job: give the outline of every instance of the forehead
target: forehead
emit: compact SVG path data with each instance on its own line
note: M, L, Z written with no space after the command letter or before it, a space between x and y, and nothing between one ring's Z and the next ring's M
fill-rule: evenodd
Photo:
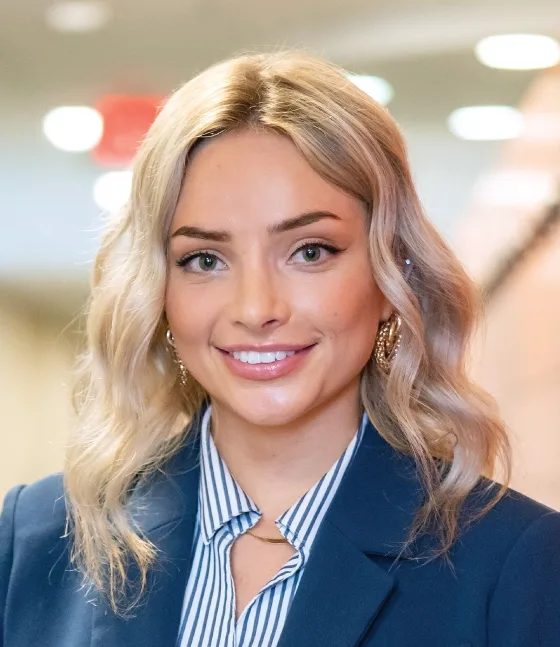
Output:
M227 222L242 215L244 222L267 224L276 219L292 217L302 212L317 210L329 210L344 218L363 217L363 207L360 201L323 179L311 166L288 137L274 132L258 130L244 130L226 133L210 139L201 144L190 157L174 221L207 220Z

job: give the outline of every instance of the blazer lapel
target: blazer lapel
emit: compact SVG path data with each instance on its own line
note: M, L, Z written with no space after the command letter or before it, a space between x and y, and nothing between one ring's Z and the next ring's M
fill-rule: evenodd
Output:
M366 555L325 519L322 523L320 533L317 538L284 627L278 647L322 647L329 645L348 647L356 645L374 620L393 587L395 579L368 559Z
M378 616L385 602L397 586L387 558L382 560L383 568L375 563L375 556L407 559L413 556L413 550L405 556L399 554L410 524L421 501L421 491L415 472L413 460L396 452L369 423L355 458L348 469L318 532L295 597L288 614L278 647L322 647L327 644L342 647L356 647Z
M129 503L135 522L145 535L158 549L160 559L148 578L148 591L140 606L133 611L133 617L126 619L116 616L105 601L97 600L93 614L91 647L122 647L126 645L145 647L176 645L185 590L192 562L192 547L198 504L199 469L198 465L199 447L199 427L196 423L187 436L187 442L165 467L165 472L159 472L146 483L135 488ZM135 569L129 569L129 573L134 577Z

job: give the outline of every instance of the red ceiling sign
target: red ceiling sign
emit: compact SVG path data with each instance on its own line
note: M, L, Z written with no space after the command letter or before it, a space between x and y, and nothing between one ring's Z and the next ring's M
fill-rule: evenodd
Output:
M116 168L124 168L129 167L138 147L154 120L165 100L163 96L142 96L108 95L101 98L94 107L99 111L103 119L103 134L99 143L91 152L93 159L99 164L105 167Z

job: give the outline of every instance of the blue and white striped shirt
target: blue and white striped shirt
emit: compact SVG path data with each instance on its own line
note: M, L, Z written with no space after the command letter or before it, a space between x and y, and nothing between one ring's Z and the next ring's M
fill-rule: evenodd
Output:
M211 407L207 407L201 427L201 463L199 495L199 508L193 546L193 560L184 600L178 647L276 647L291 604L309 556L311 547L321 522L350 463L362 438L367 418L365 412L359 429L343 454L325 475L301 498L275 521L277 528L296 551L281 569L259 592L235 621L235 592L230 563L230 550L235 539L255 525L262 515L255 503L247 496L233 478L218 452L209 429Z

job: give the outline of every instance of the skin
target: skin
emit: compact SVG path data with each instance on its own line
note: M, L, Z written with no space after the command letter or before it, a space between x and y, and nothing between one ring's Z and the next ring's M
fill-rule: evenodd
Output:
M389 317L391 309L373 279L369 258L365 210L360 201L325 181L309 165L290 140L276 133L242 130L221 135L197 150L190 161L170 230L165 311L178 353L190 373L209 392L213 406L212 433L219 451L235 479L264 513L254 530L263 536L280 537L273 521L301 497L332 466L354 436L362 415L359 393L360 372L371 356L379 323ZM247 380L231 373L217 347L269 343L317 344L300 366L289 375L266 381ZM235 542L232 563L240 611L253 594L281 567L293 550L289 545L271 547L245 534ZM331 212L337 218L324 218L298 228L271 235L267 227L308 212ZM185 225L230 232L230 242L203 240L174 233ZM261 565L255 577L243 576L245 559ZM191 259L184 268L176 264L188 254L203 250L206 256ZM318 246L323 243L342 250L336 255ZM313 241L313 249L296 251L307 241Z

